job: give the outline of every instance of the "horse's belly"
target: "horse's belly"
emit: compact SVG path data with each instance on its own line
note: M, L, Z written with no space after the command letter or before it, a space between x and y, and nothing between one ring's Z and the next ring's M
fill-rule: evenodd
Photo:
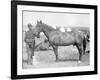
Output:
M60 42L60 44L66 46L74 44L74 41L72 40L65 40L67 41L63 40L64 41Z
M71 45L75 43L75 40L72 38L58 38L53 41L53 42L55 45L62 46L66 46Z
M65 42L66 43L73 43L75 40L73 36L70 36L66 37L61 37L61 41Z
M73 45L75 43L73 42L67 43L69 42L65 43L64 42L62 43L54 43L54 45L59 46L66 46Z

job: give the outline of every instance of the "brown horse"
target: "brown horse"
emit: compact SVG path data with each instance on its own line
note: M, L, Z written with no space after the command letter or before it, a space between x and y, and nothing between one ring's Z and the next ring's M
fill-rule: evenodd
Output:
M40 35L40 32L43 32L48 39L48 40L50 44L53 48L56 58L56 62L58 59L58 46L64 46L75 45L77 48L79 52L79 61L81 61L82 57L82 52L84 52L83 49L83 42L85 38L83 34L82 33L77 31L77 30L70 32L62 32L58 30L53 28L50 26L46 24L41 21L37 21L36 28L36 35Z

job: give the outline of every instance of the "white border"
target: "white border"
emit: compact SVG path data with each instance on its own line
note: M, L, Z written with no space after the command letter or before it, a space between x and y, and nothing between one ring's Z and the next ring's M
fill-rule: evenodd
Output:
M17 73L18 75L37 74L52 73L68 72L72 72L87 71L94 71L94 35L93 37L94 33L94 10L90 9L85 9L69 8L65 8L51 7L35 6L26 6L18 5L17 8L17 30L18 28L17 32L18 30L17 35L17 43L18 41L17 46L17 51L18 49L17 58ZM91 51L90 56L90 66L82 66L74 67L70 67L64 68L66 67L60 68L47 68L43 69L45 68L39 69L30 69L32 70L28 69L22 69L22 10L30 10L45 11L52 11L63 12L67 12L71 11L69 12L84 13L90 13L90 37L91 35L90 40L90 53Z

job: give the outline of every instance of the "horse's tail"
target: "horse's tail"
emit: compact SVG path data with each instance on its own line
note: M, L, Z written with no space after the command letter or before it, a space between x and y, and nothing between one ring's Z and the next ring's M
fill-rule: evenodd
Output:
M86 44L86 37L84 35L83 40L83 53L85 56Z

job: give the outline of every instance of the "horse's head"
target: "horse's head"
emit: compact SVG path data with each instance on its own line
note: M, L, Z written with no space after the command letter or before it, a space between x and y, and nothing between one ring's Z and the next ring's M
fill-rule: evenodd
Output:
M33 35L34 35L38 38L40 38L40 35L38 33L36 28L34 28L33 30L32 28Z
M49 35L50 31L56 30L55 29L48 25L44 23L40 20L41 21L37 21L37 23L35 27L37 31L36 31L38 34L39 36L42 31L47 37Z
M42 21L37 21L36 27L35 25L37 37L39 37L40 36L40 32L43 32L42 27Z

